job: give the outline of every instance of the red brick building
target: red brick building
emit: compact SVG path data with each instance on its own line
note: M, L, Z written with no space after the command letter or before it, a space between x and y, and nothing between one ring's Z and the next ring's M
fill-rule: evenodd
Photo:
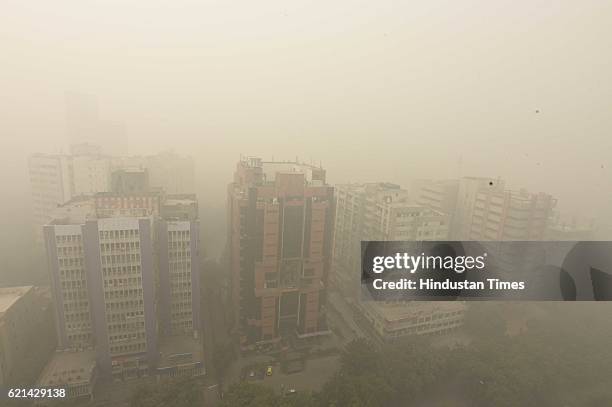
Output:
M325 313L327 284L330 265L334 220L333 188L325 183L325 171L321 168L294 162L263 162L257 158L246 158L238 163L233 182L228 187L228 254L230 259L232 278L231 294L234 307L235 321L240 332L242 345L276 341L280 338L295 334L299 337L316 335L327 332Z

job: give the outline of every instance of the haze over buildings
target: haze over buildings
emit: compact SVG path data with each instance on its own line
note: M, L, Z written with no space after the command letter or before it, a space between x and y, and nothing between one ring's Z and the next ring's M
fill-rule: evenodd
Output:
M101 381L124 381L210 374L209 384L223 381L207 365L213 349L221 355L264 348L283 351L297 344L314 344L303 354L334 354L353 339L366 337L380 346L409 336L454 334L464 324L465 304L359 303L360 240L533 240L612 239L612 2L597 0L560 0L550 4L523 0L485 0L412 2L347 0L328 2L266 0L239 4L209 0L175 3L137 0L92 2L7 0L0 17L0 48L3 52L0 109L0 225L0 288L0 312L0 385L22 383L66 387L71 396L92 397ZM534 260L521 248L501 259ZM250 365L232 369L250 376Z

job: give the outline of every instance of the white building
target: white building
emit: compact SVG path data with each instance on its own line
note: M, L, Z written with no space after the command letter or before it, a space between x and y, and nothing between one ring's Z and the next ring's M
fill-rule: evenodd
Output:
M100 148L91 144L83 143L71 146L71 154L35 154L29 157L29 167L35 234L38 242L42 242L41 227L50 221L53 211L59 206L78 196L107 192L112 189L112 171L130 169L147 170L151 187L161 188L167 193L191 193L195 191L194 163L192 158L169 152L165 152L154 156L140 157L113 157L102 155Z
M89 195L97 193L110 191L111 183L111 166L109 157L97 156L80 155L72 157L74 187L73 196L84 195Z
M386 183L371 183L369 184L349 184L336 186L336 208L333 263L337 284L349 295L357 293L360 282L361 241L388 240L421 241L426 240L447 240L449 231L449 216L425 206L411 203L408 192L397 185Z
M65 399L80 398L93 398L93 391L97 377L95 353L91 348L84 350L57 350L44 369L38 381L37 386L41 388L62 389L66 392ZM52 399L41 400L41 404Z
M31 188L34 223L36 230L36 235L39 240L42 238L41 231L41 226L49 222L53 211L60 205L71 199L74 190L72 172L72 162L69 156L61 155L33 154L29 159L28 163Z

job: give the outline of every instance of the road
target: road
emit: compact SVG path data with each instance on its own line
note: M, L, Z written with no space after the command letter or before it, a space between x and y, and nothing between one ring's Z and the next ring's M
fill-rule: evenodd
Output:
M296 373L288 374L282 373L277 365L274 366L272 376L264 376L260 379L250 379L249 381L267 386L271 388L278 393L284 390L294 389L298 391L319 391L333 376L338 371L340 363L340 355L331 355L307 360L303 371Z

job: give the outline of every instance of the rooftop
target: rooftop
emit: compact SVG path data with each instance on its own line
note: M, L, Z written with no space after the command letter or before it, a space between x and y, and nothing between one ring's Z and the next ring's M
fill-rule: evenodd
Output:
M464 303L460 302L423 302L419 301L401 302L396 302L386 303L374 301L366 301L361 305L367 307L372 311L375 312L379 317L389 322L399 321L422 314L427 315L437 311L440 312L448 312L462 310L466 307Z
M82 195L74 198L55 209L52 214L52 219L50 223L55 225L68 224L82 224L88 219L95 218L95 204L93 200L90 196L86 196Z
M67 351L56 351L51 360L45 367L40 377L38 384L41 386L49 386L68 385L87 382L91 380L96 363L94 350L88 349L89 350L75 351L71 350Z
M164 337L160 340L159 349L160 355L159 368L164 368L198 362L204 362L203 353L203 345L200 339L197 339L191 336L181 335Z
M264 161L260 158L256 157L241 157L239 164L243 167L250 168L256 168L261 169L264 183L274 182L277 173L286 174L303 174L305 181L310 184L321 185L325 185L325 170L319 165L309 164L301 162L296 157L296 161Z
M20 298L33 288L32 286L19 286L17 287L10 287L0 288L0 317Z

